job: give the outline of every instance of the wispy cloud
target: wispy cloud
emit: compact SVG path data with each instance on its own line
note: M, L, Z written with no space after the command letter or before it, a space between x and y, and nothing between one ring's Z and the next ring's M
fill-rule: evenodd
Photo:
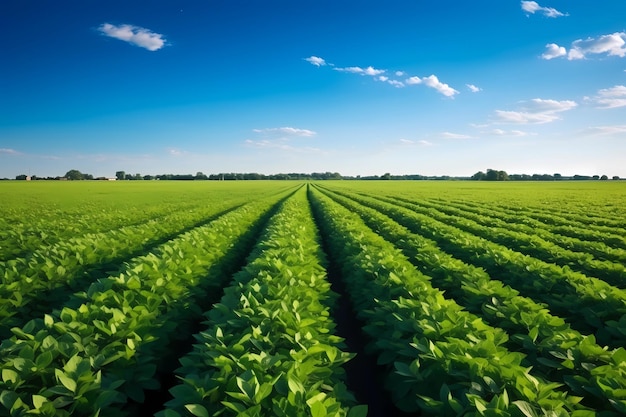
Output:
M307 58L304 60L318 67L327 65L326 61L322 58L315 56L311 56Z
M589 134L593 135L604 136L619 134L620 135L626 134L626 125L613 125L611 126L601 126L591 127L586 130Z
M14 156L18 155L22 155L22 153L14 149L8 148L0 148L0 154L10 155L14 155Z
M421 78L416 76L412 76L403 80L398 79L393 77L406 77L407 73L401 70L397 70L393 72L371 66L365 67L356 66L340 67L327 63L323 58L312 56L303 59L318 67L326 65L331 66L334 71L356 74L364 76L372 76L374 80L386 83L397 88L401 88L410 85L423 84L438 91L440 93L448 97L452 97L460 92L440 81L435 74ZM480 90L478 87L471 85L471 87L467 86L475 92Z
M626 32L614 32L616 33L604 35L596 38L579 39L573 42L568 52L565 47L552 43L546 45L546 52L542 53L542 58L549 59L566 56L568 60L575 60L584 59L591 55L600 55L605 54L609 56L616 56L622 58L626 57Z
M253 129L253 132L268 135L275 135L292 137L295 136L310 137L316 135L316 132L306 129L302 129L291 127L279 127L276 128Z
M472 84L466 84L467 88L472 92L475 93L482 91L482 89Z
M343 67L345 68L338 67L333 69L341 72L346 72L364 75L376 76L384 73L387 71L380 69L376 69L371 66L365 67L367 68L363 68L356 66L351 67Z
M464 134L460 134L449 132L444 132L440 134L440 137L447 139L469 139L473 138L472 136Z
M482 133L491 135L500 136L508 136L517 137L528 136L529 134L530 133L519 130L509 130L509 131L501 129L493 129L493 130L482 132Z
M308 146L293 145L295 138L311 138L317 134L315 131L291 127L278 127L276 128L253 129L252 131L261 137L260 139L249 139L245 140L245 146L261 149L278 149L286 151L304 153L315 153L320 152L320 149Z
M150 51L155 51L161 49L166 45L166 41L163 35L158 33L153 32L148 29L128 24L119 25L119 26L108 23L104 23L97 29L106 36L121 40L146 49Z
M537 2L533 1L521 1L521 9L530 14L534 14L534 13L538 12L548 17L554 18L558 17L567 16L567 14L561 12L556 9L550 7L546 7L540 6Z
M552 122L560 119L559 113L573 109L577 106L576 102L569 100L558 101L556 100L549 100L536 98L524 103L520 111L513 111L495 110L496 117L494 121L496 123L527 124L540 124Z
M606 109L617 108L626 106L626 86L621 85L617 85L611 88L603 89L599 90L596 96L589 99L597 104L599 108Z
M416 76L413 76L405 80L406 84L412 85L423 84L438 91L440 93L448 97L452 97L460 92L451 87L447 84L440 81L437 76L433 75L429 75L431 76L421 78Z

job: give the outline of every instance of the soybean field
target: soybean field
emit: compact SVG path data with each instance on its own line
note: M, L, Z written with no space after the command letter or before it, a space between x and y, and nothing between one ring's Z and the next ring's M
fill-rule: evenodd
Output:
M626 185L623 181L485 182L463 181L74 181L45 182L5 181L0 184L0 416L316 416L527 416L616 417L626 415Z

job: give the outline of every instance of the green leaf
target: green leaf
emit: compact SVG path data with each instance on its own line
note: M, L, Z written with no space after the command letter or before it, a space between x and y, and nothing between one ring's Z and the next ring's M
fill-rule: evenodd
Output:
M41 395L33 395L32 398L33 404L36 410L42 407L44 403L48 402L48 399L45 397Z
M518 407L519 410L527 417L538 417L538 415L535 411L531 404L525 401L519 400L518 401L514 401L513 404Z
M195 416L200 417L209 417L209 415L208 411L203 405L199 404L188 404L184 406L189 412Z
M17 383L18 379L18 374L15 370L9 369L3 369L2 372L2 379L6 384L6 382Z
M323 403L318 401L319 402L315 402L312 404L310 406L312 417L325 417L327 413L327 410Z
M76 381L75 381L64 373L63 371L59 369L55 369L55 375L58 381L66 388L72 392L75 392L77 385Z

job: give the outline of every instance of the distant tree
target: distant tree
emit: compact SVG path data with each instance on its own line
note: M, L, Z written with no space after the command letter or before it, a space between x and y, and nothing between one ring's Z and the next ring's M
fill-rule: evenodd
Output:
M488 169L485 178L485 180L490 181L504 181L509 180L509 178L508 174L504 171L500 171L496 170Z
M599 175L593 175L592 178L594 180L599 180L600 176L599 178Z
M84 180L86 175L77 170L74 169L69 171L63 176L69 180Z
M27 179L27 175L23 174L19 175L18 175L14 178L17 180L25 180Z
M612 179L615 180L620 180L620 177L616 175L617 176L613 176Z
M486 179L486 175L484 172L480 171L476 173L470 178L473 180L484 180Z
M562 180L562 175L559 173L555 173L553 176L555 180Z
M152 180L155 178L151 175L144 175L143 178L143 180Z
M203 172L198 171L196 174L195 179L198 180L208 180L208 176L203 173Z
M117 180L124 180L126 176L126 175L125 171L117 171L115 174Z
M390 173L386 173L379 179L384 180L389 180L391 179L391 175Z
M135 174L133 179L136 180L143 180L143 178L140 173L137 173Z
M606 175L602 175L600 178L600 180L608 180L608 176Z

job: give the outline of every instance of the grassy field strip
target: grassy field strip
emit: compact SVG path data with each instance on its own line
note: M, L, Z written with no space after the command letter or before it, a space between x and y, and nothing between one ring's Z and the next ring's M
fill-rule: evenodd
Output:
M181 359L182 367L177 371L182 383L170 390L174 397L157 416L168 417L188 415L188 411L195 415L250 416L268 415L289 417L304 416L365 416L366 406L348 409L356 400L345 390L341 365L352 356L342 351L344 347L341 339L333 334L335 325L329 315L329 306L334 298L326 279L325 260L318 243L316 231L306 197L306 191L302 189L283 204L270 221L261 239L250 256L248 265L234 277L232 285L226 289L222 301L207 313L207 328L196 336L198 342L190 353Z
M417 271L411 263L391 244L366 227L359 217L318 191L310 193L316 217L322 233L328 237L332 256L336 256L357 314L367 323L365 330L372 339L371 348L379 353L379 362L389 366L388 388L400 409L432 415L461 415L469 413L481 414L488 409L497 409L500 414L528 410L534 413L564 415L582 407L578 404L579 398L569 396L558 389L559 385L534 376L529 369L521 366L522 354L509 351L502 346L509 338L503 330L486 325L479 317L467 312L430 285L429 279ZM590 411L583 415L595 415Z
M206 222L210 217L234 208L230 202L216 202L198 216L185 211L177 211L158 221L150 221L140 225L124 227L105 233L90 234L61 241L51 246L44 247L26 258L20 258L0 263L0 336L6 336L9 328L18 325L22 325L37 312L45 311L82 286L88 286L95 276L101 276L106 273L102 268L112 268L113 264L137 255L146 247L171 238L200 222ZM26 307L35 300L35 312ZM49 294L50 291L59 288L58 294Z
M444 203L436 204L420 201L414 201L390 197L398 204L409 208L416 213L420 213L469 233L546 262L568 267L591 277L595 277L621 288L626 287L626 268L623 263L597 260L588 254L567 250L540 237L540 230L529 228L523 231L516 231L510 224L503 220L491 219L487 225L481 223L481 218L486 219L487 215L481 216L476 215L477 219L462 210L448 208Z
M384 197L366 197L348 193L350 197L366 205L381 211L408 228L413 232L435 240L440 247L453 256L471 264L482 267L494 278L498 279L518 290L524 295L549 305L552 312L567 319L573 327L584 333L595 333L599 343L615 347L623 346L626 342L626 292L603 281L519 253L428 217L396 204L396 200Z
M481 317L495 327L500 327L510 335L511 350L523 351L527 356L525 361L546 378L565 383L575 395L586 397L583 402L591 408L626 412L626 404L620 401L624 399L619 390L626 388L626 349L608 350L598 345L593 336L586 336L572 329L562 318L552 315L546 308L498 281L492 280L484 270L465 264L440 250L434 241L415 234L375 209L366 207L350 199L322 190L328 195L351 211L360 215L368 226L387 240L395 244L420 271L431 278L432 282L469 311Z
M507 227L511 230L530 235L534 235L568 250L585 254L589 259L594 258L601 261L608 261L622 263L626 263L626 250L612 247L604 243L595 241L588 241L555 233L551 231L550 225L516 214L512 214L498 210L491 206L481 205L469 205L464 202L448 201L437 199L432 201L440 210L448 214L465 217L486 226ZM412 200L413 202L423 204L424 200Z
M157 388L158 382L155 375L159 361L163 360L171 340L185 331L185 324L202 313L197 304L212 292L221 292L225 277L244 259L264 222L262 218L277 204L280 195L248 204L224 215L204 226L196 228L161 246L151 253L128 262L123 272L94 282L85 293L79 294L68 304L79 306L54 311L42 319L34 319L21 328L13 328L14 337L4 340L0 346L0 366L2 373L0 392L1 416L16 415L29 412L47 416L120 416L120 408L130 400L141 404L145 390Z

